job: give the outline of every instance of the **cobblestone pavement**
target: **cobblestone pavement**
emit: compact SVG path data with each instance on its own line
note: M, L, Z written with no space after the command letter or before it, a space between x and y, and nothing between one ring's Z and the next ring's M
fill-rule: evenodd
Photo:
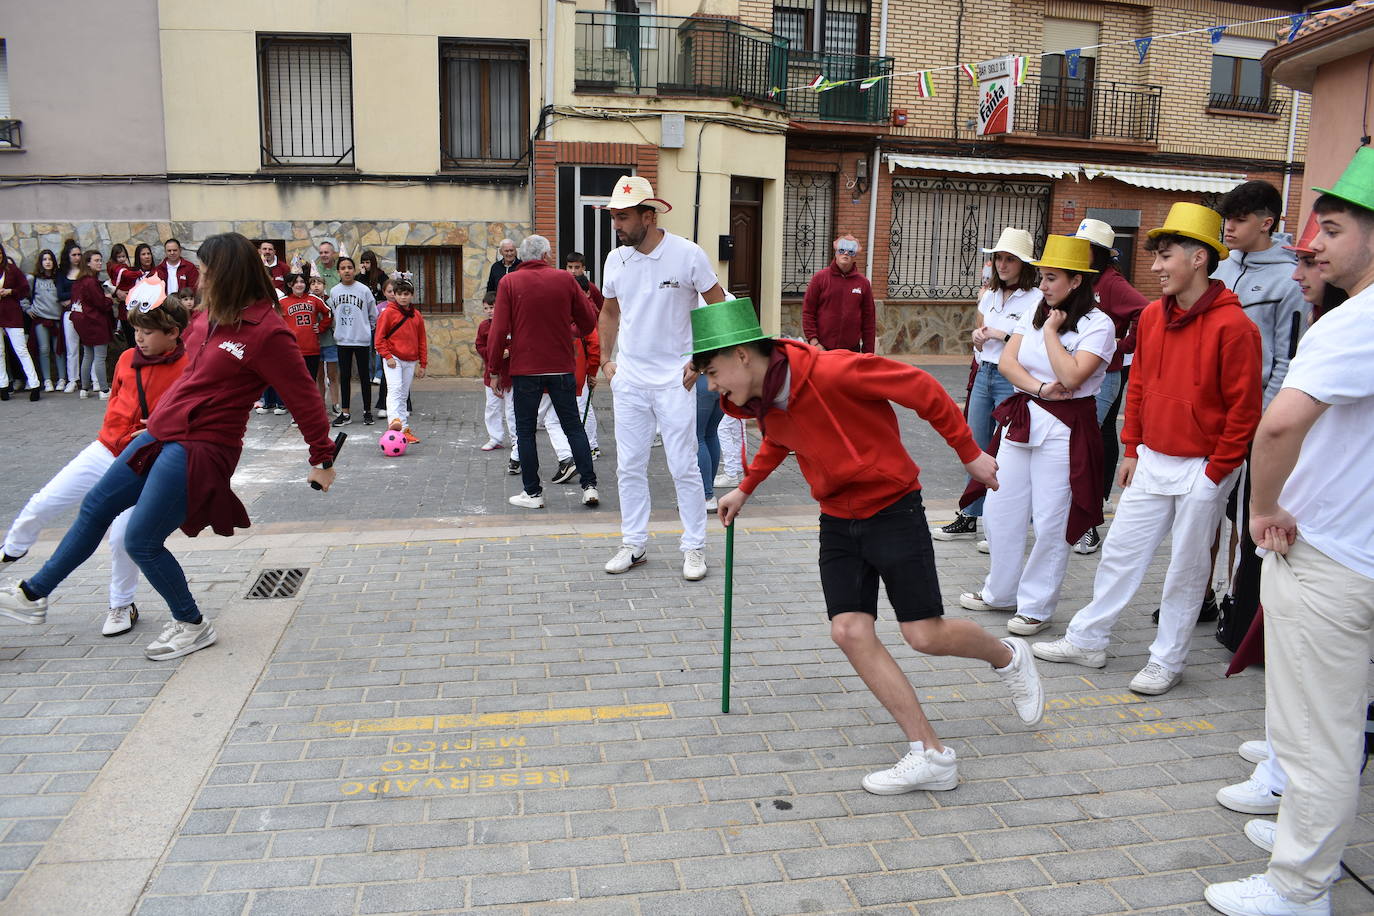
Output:
M902 646L884 603L880 628L959 760L962 784L952 792L873 797L858 787L864 772L890 765L902 751L900 733L828 640L817 582L815 513L795 477L772 482L773 502L754 501L737 537L731 713L721 713L721 534L711 525L711 574L700 584L681 580L674 512L657 513L648 565L616 578L599 570L618 538L615 511L513 515L503 507L512 482L470 443L477 391L421 393L422 405L452 394L452 418L429 420L428 450L393 463L360 447L341 462L360 483L322 497L300 484L293 441L258 417L243 488L258 525L236 538L179 539L173 546L221 637L217 646L169 664L146 662L141 651L167 613L145 588L143 621L129 637L99 637L108 568L103 560L79 571L59 592L44 627L0 626L0 911L9 914L387 914L474 911L498 914L1009 914L1204 913L1203 884L1263 870L1263 856L1240 832L1246 818L1216 806L1214 791L1249 774L1235 747L1263 731L1263 673L1222 678L1226 654L1200 626L1184 683L1161 698L1136 697L1125 685L1144 660L1164 567L1156 563L1119 627L1103 671L1042 664L1050 710L1042 727L1023 728L996 677L982 663L919 656ZM936 543L947 609L1002 633L1003 615L957 610L957 593L977 586L987 561L967 543ZM308 569L301 594L286 600L243 600L258 571L280 565ZM1096 557L1073 557L1054 637L1089 593ZM932 460L924 480L938 516L960 485L957 464ZM1345 861L1358 875L1374 874L1374 824L1362 816ZM1337 914L1374 912L1368 894L1347 878L1335 887ZM54 467L91 433L52 425ZM29 451L10 446L20 474L47 475ZM62 412L94 420L93 402L71 402ZM448 475L420 472L443 453ZM9 514L28 491L2 494Z

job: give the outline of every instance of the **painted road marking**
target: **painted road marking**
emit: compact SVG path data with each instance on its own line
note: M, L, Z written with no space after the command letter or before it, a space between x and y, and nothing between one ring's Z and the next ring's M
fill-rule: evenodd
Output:
M571 724L643 718L672 717L672 710L668 703L620 705L542 710L530 710L496 713L406 717L336 721L315 724L342 735L355 735L394 732L430 732L441 730L558 724Z

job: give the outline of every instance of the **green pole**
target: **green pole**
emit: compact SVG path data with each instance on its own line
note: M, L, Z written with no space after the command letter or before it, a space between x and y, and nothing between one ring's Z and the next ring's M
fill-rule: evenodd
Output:
M725 574L723 616L723 663L722 686L722 713L728 713L730 708L730 674L732 627L732 603L734 524L736 520L732 519L730 525L726 527L725 546Z

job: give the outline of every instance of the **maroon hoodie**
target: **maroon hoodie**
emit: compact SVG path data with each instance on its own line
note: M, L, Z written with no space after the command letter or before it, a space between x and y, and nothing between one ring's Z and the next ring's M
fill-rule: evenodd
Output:
M1118 344L1115 354L1107 368L1108 373L1123 369L1125 355L1133 353L1136 345L1136 324L1141 313L1148 304L1148 300L1128 282L1116 267L1108 266L1099 277L1094 285L1094 292L1100 309L1112 319Z
M816 338L825 349L845 349L871 353L875 351L875 306L870 283L856 267L848 273L842 273L833 262L812 276L803 301L802 318L804 338L809 342Z

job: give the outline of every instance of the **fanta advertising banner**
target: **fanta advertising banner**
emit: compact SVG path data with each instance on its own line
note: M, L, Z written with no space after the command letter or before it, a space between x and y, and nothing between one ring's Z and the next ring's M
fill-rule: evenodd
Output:
M1012 130L1014 115L1014 57L1008 56L977 64L978 104L977 131L978 136L1006 133Z

